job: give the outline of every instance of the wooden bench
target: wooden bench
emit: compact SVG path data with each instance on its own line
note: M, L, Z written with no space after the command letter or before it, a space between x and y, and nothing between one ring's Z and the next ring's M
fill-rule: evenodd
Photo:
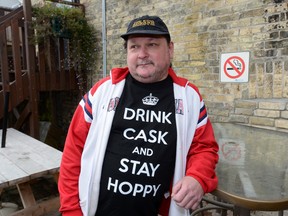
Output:
M36 202L30 183L37 178L53 175L57 183L62 152L50 146L12 128L8 128L6 138L6 144L4 148L0 148L0 194L4 189L16 185L24 208L10 215L17 216L30 215L37 216L42 215L52 210L57 210L59 207L59 197L52 198L42 202ZM2 132L0 129L0 141L2 138Z

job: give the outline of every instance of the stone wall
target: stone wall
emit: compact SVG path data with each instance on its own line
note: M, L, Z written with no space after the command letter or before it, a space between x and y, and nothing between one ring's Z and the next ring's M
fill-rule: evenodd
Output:
M235 101L235 112L230 115L232 121L233 121L245 124L250 124L255 126L262 127L270 128L278 130L288 130L288 99L262 99L246 100L240 99Z
M120 35L125 32L128 22L133 18L144 15L158 15L167 23L173 40L175 44L175 53L172 65L179 75L186 77L198 87L206 103L210 117L214 121L236 122L272 128L278 130L288 130L288 48L288 0L182 0L178 1L170 0L110 0L106 1L106 14L107 70L104 74L109 74L109 70L113 67L121 67L126 65L126 55ZM237 52L250 51L249 81L245 83L223 83L219 82L220 64L221 53ZM103 76L102 58L103 54L102 25L102 0L80 0L86 7L86 15L97 29L98 51L98 66L90 81L90 86Z

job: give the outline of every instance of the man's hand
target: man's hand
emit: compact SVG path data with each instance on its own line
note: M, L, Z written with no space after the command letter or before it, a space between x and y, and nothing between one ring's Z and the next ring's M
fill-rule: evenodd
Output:
M195 210L198 206L204 194L204 192L200 184L197 180L192 177L188 176L185 176L185 177L175 184L172 190L172 195L171 195L173 199L176 203L177 205L186 209L190 209Z

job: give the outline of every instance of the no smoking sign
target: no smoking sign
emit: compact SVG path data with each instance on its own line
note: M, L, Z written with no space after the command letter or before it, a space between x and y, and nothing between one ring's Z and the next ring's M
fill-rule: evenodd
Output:
M246 152L245 149L245 143L243 140L226 138L220 138L218 142L219 146L219 158L221 162L226 163L232 165L239 165L243 166L245 162L245 160L244 162Z
M227 53L221 54L221 62L220 69L221 67L220 80L222 82L248 82L249 74L249 63L250 53L248 52L240 52L238 53Z

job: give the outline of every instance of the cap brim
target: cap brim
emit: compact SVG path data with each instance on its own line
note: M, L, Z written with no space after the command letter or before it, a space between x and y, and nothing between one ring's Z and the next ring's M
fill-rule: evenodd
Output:
M136 30L138 31L129 32L125 34L122 34L121 37L126 40L128 39L128 36L133 35L170 35L168 31L167 33L163 32L150 30L149 31L145 30Z

